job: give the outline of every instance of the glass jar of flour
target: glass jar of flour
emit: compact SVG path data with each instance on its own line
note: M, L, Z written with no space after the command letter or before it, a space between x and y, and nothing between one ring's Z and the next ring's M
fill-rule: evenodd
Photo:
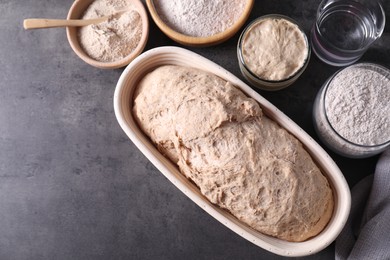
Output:
M390 147L390 70L384 67L370 63L359 63L340 70L327 80L318 93L314 104L313 113L313 120L316 131L323 143L335 152L343 156L353 158L363 158L372 156L381 152Z

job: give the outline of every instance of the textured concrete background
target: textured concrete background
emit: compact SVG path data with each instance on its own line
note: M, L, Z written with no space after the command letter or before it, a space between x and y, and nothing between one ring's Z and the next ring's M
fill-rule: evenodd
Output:
M113 70L101 70L85 64L73 53L67 41L64 28L26 31L22 27L23 19L32 17L65 18L72 0L26 0L22 1L0 0L0 259L279 259L285 258L270 253L239 237L207 214L173 186L138 150L126 136L117 123L113 109L113 95L116 83L123 69ZM314 97L324 81L338 69L325 65L313 55L308 68L297 82L288 89L273 93L258 91L288 115L313 137L318 140L312 125L311 114ZM257 0L248 22L261 15L275 13L288 15L300 22L308 33L313 22L318 1ZM237 35L227 42L215 47L190 49L221 65L241 78L236 57ZM373 172L378 157L358 160L346 159L329 152L341 169L351 186L365 176ZM390 66L390 35L387 27L385 34L361 59ZM151 20L150 38L146 49L166 45L176 45L159 31ZM302 259L332 259L334 255L334 244L319 253ZM390 13L390 5L386 0L386 12Z

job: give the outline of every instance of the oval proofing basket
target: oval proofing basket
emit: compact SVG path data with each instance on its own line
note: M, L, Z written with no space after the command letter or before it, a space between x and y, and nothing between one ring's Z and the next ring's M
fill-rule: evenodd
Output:
M117 119L123 130L144 155L179 189L195 203L224 225L239 235L258 246L273 253L285 256L303 256L313 254L323 249L333 242L344 226L349 214L351 200L349 188L345 179L337 166L327 153L305 132L295 123L273 105L235 76L218 65L203 57L190 51L177 47L159 47L143 53L129 64L120 77L115 90L114 99L114 108ZM278 123L301 141L329 181L334 192L335 206L332 218L326 228L318 235L304 242L289 242L263 234L245 225L226 211L211 203L202 195L197 187L183 176L175 165L161 154L141 130L136 123L132 115L133 93L139 82L147 73L159 66L169 64L193 67L210 72L230 82L254 99L260 104L265 114Z

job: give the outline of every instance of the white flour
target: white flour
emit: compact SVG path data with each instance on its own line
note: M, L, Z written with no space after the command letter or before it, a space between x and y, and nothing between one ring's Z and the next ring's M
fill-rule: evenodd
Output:
M242 14L246 4L247 0L155 0L154 4L157 12L163 21L174 30L185 35L199 37L207 37L224 31L233 25L239 18Z
M142 21L140 16L136 10L131 5L130 1L120 0L95 0L88 8L84 14L83 19L90 19L110 15L123 10L130 10L117 17L113 17L107 21L99 24L81 27L79 31L79 41L81 46L90 57L98 61L109 62L120 60L130 54L138 45L140 41L142 33Z
M325 99L325 108L328 119L333 128L343 137L351 142L362 145L375 145L382 144L390 140L390 75L374 67L368 66L367 65L355 66L347 68L339 72L331 82L328 88Z

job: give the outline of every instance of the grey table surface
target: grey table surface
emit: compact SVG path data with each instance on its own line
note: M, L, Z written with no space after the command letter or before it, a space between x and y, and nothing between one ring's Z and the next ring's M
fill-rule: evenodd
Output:
M28 0L22 1L0 0L0 255L0 259L276 259L286 259L261 249L240 237L212 218L183 194L158 171L127 137L117 123L113 109L113 95L117 81L124 69L102 70L89 66L75 55L68 44L64 28L25 31L22 27L23 19L32 17L65 18L72 0ZM276 92L257 91L283 111L314 138L318 140L312 125L312 108L314 97L324 81L338 69L324 64L313 55L308 68L295 84L287 89ZM273 13L285 14L297 20L308 33L313 23L318 1L257 0L248 22L261 15ZM238 34L226 42L214 47L189 49L214 61L241 78L236 56ZM365 176L373 173L378 157L363 159L350 159L339 156L326 149L339 166L351 187ZM390 60L390 31L387 26L383 35L360 60L373 62L389 66ZM178 45L166 37L150 19L150 37L145 50L160 46ZM320 253L299 259L334 259L334 243ZM387 0L385 4L386 13L390 14L390 5Z

